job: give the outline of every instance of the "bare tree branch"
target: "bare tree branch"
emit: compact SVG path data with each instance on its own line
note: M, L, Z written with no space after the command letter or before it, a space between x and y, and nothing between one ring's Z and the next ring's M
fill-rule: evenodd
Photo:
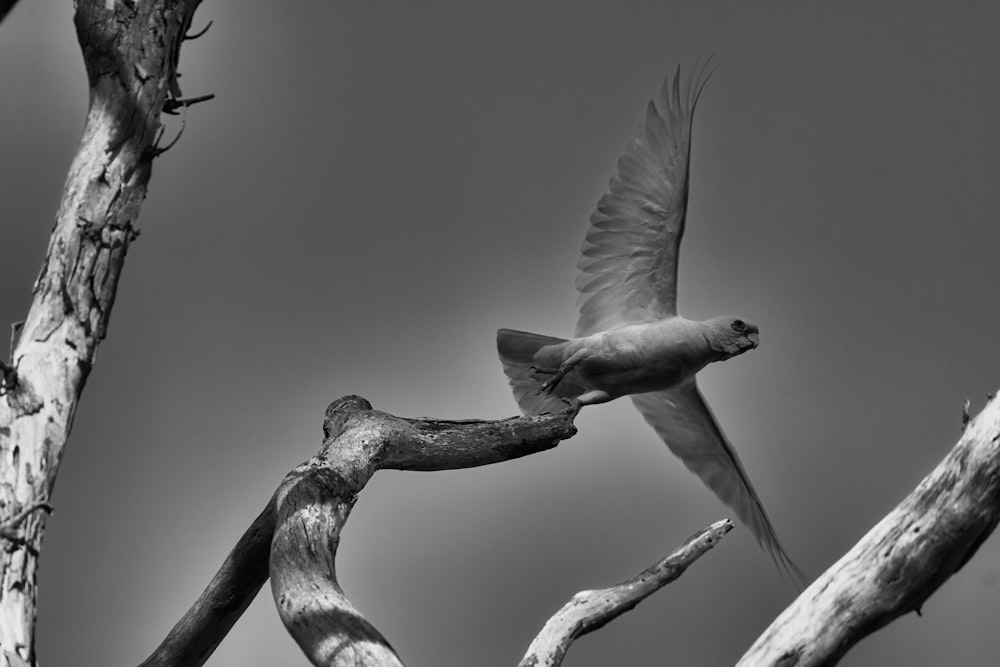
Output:
M341 532L355 501L358 482L365 483L362 469L351 469L346 477L323 462L306 463L287 477L278 494L278 523L272 545L271 570L271 589L282 622L313 665L337 667L401 667L402 663L387 641L350 602L337 581L334 562ZM360 456L353 461L363 464L369 453L354 450ZM363 436L350 444L362 444Z
M335 577L334 561L339 533L359 493L376 469L437 470L473 467L509 460L549 449L575 434L573 409L556 415L521 417L494 421L405 419L374 410L363 397L347 396L329 405L324 422L324 445L318 456L290 471L268 505L226 559L208 587L142 667L203 664L255 596L270 571L274 596L283 621L305 652L319 664L391 664L398 659L382 637L345 598ZM345 663L352 656L357 659L367 656L377 662Z
M758 639L737 665L745 667L771 665L794 666L833 665L858 641L905 613L919 610L928 597L971 558L1000 520L1000 402L992 399L981 413L967 425L958 444L913 492L795 600Z
M221 641L250 604L268 577L268 562L275 525L275 497L268 504L239 540L207 587L194 604L178 622L163 641L141 667L175 667L179 665L203 665Z
M576 593L571 600L552 616L530 645L518 667L557 667L562 664L566 653L576 638L598 629L629 610L650 595L676 579L696 560L713 547L733 528L733 522L725 518L701 530L667 556L635 577L613 587Z
M149 659L145 665L202 664L259 588L267 526L274 525L269 564L273 595L283 622L314 665L400 665L391 646L349 601L337 582L334 561L341 531L362 488L377 469L440 470L495 463L547 449L574 434L574 412L494 421L447 421L400 418L374 410L363 398L350 395L335 402L327 409L322 452L287 475L272 500L276 517L264 520L272 505L259 517L252 548L240 543L211 585L163 644L192 641L200 647L179 661ZM773 624L743 658L740 665L833 665L855 642L907 611L916 610L949 576L967 562L1000 519L1000 402L993 401L969 424L955 449L894 512L877 525L856 547L813 584ZM547 623L520 665L559 665L572 639L601 626L670 581L732 527L724 520L693 537L686 545L634 579L610 589L579 594ZM251 567L254 576L240 579L230 568ZM242 549L252 549L252 555L240 557ZM240 582L219 587L218 581Z
M0 403L0 516L19 517L17 538L0 551L0 665L35 665L36 570L46 514L26 511L50 499L58 467L71 428L76 407L99 345L106 332L125 255L136 234L135 224L145 196L164 102L173 92L179 46L200 0L153 0L141 3L77 0L75 21L90 85L90 105L81 143L71 166L41 272L34 287L34 299L6 370Z

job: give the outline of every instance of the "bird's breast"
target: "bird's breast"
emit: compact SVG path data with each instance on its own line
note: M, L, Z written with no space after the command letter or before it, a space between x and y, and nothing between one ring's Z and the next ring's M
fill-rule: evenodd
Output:
M667 389L682 383L694 376L705 364L698 352L698 345L676 327L666 326L660 323L632 325L593 336L592 352L583 364L580 370L588 384L617 396Z

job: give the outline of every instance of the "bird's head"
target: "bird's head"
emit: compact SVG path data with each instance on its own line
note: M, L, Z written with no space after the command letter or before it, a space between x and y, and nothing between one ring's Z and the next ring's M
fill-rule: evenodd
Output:
M759 343L759 331L758 327L741 318L728 316L711 319L706 322L706 337L712 350L720 355L719 360L725 360L757 347Z

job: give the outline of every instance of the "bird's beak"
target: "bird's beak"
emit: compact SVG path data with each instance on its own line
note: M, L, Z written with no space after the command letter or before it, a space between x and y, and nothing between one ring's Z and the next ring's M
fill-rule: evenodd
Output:
M751 332L746 335L746 337L751 343L753 348L758 347L759 343L759 332Z

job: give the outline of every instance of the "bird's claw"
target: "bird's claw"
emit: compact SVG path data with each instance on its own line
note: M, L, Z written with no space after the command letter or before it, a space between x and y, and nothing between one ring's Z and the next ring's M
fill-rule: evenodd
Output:
M542 383L537 390L537 394L551 394L554 390L558 383L560 379L557 374L551 378Z

